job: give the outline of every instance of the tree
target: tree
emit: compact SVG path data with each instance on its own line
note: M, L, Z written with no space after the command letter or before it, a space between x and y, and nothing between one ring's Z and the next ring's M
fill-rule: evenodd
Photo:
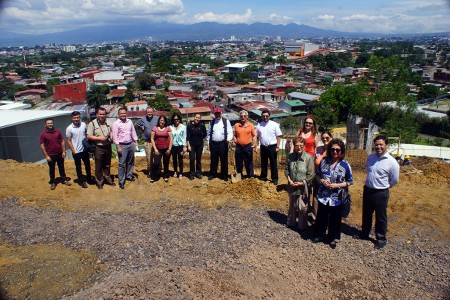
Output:
M216 95L219 99L223 98L224 94L223 91L218 89L217 91L216 89Z
M412 143L416 139L420 126L416 121L414 113L410 111L402 111L401 109L395 108L390 115L389 113L389 118L383 126L383 130L386 131L386 136L396 137L400 137L402 143Z
M370 90L370 86L366 81L360 80L356 84L348 85L344 85L340 84L330 88L322 94L319 101L322 108L331 109L331 113L335 113L337 116L338 122L345 122L347 119L349 114L359 115L364 117L369 116L373 113L374 107L373 99L367 96Z
M134 95L133 90L131 86L127 86L127 89L124 95L123 104L127 103L128 102L132 102L134 99Z
M299 117L295 117L290 115L290 116L287 117L281 120L280 125L280 126L284 133L290 132L288 133L293 134L300 128L301 124L300 119Z
M419 101L421 99L434 98L438 96L439 94L439 89L437 86L430 84L424 84L426 85L422 85L418 94Z
M288 61L287 60L286 56L282 55L281 55L277 57L276 62L280 64L284 64Z
M199 94L203 91L203 86L196 84L195 84L191 86L191 89L194 93Z
M88 105L97 109L101 106L105 104L106 104L106 99L107 99L106 95L111 91L107 85L95 85L88 91L87 96L87 101Z
M163 86L165 91L167 92L169 90L170 82L168 81L164 81Z
M27 89L27 87L23 85L14 84L10 79L3 79L1 80L0 81L0 99L7 99L14 100L14 95L16 92L23 91Z
M262 59L262 63L263 65L270 64L274 63L275 61L273 57L269 55L268 55Z
M156 82L155 78L148 73L144 72L142 73L136 77L136 81L141 90L150 90L151 86L154 86Z
M169 110L172 108L169 101L167 96L161 94L157 94L153 99L151 99L148 101L149 105L158 110Z
M312 114L313 114L316 120L317 124L318 124L326 130L330 128L338 123L338 113L337 113L335 108L332 107L328 104L323 104L319 103L311 107Z
M57 85L61 84L61 82L59 78L52 78L48 80L46 84L47 89L47 93L49 96L53 95L53 88L56 84Z

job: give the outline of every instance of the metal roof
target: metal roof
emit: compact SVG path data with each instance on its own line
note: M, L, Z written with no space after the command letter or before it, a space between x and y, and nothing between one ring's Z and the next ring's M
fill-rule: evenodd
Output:
M40 120L44 120L45 118L62 116L65 115L70 115L72 111L62 111L40 110L0 110L0 129L21 124L26 123L32 121Z

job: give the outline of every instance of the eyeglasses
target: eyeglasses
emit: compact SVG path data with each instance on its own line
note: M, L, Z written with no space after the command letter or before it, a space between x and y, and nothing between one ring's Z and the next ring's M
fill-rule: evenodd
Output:
M323 137L320 139L325 140L329 140L332 138L328 137Z
M337 148L331 148L331 152L335 152L340 153L341 151L341 149Z

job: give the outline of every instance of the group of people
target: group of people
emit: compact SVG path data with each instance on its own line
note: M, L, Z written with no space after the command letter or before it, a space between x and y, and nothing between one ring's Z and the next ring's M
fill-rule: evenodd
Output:
M301 129L292 143L293 147L292 151L287 158L285 172L288 182L289 204L287 226L296 227L301 231L307 228L308 222L308 215L315 219L313 230L313 243L325 241L334 249L341 237L341 228L343 213L350 200L348 188L354 181L350 164L345 159L345 145L341 139L333 138L329 131L324 131L321 135L322 145L318 147L318 136L317 127L313 116L307 116ZM379 135L374 138L375 152L368 157L367 164L367 177L365 181L363 196L362 232L354 238L363 239L368 239L372 226L372 218L375 211L375 249L381 249L386 245L387 219L387 206L390 188L399 182L399 169L395 159L387 152L388 140L385 136Z
M181 114L173 114L170 126L167 117L163 115L156 118L152 107L147 107L145 116L137 121L136 126L142 133L147 161L147 175L152 183L160 178L167 182L169 178L169 163L172 156L173 168L173 177L183 179L183 156L189 154L189 179L202 178L202 156L205 138L207 147L210 152L210 170L208 180L219 178L228 181L228 152L230 147L235 147L235 164L237 173L243 173L244 167L248 177L254 177L253 153L260 153L261 163L260 180L267 181L269 164L272 183L277 185L279 180L277 160L282 134L279 124L270 119L270 111L264 109L261 114L261 121L255 126L248 121L248 112L244 110L240 112L240 120L235 125L233 130L229 120L223 118L221 107L214 108L214 117L208 129L201 121L201 115L197 114L187 126L182 124ZM345 145L341 139L333 138L329 131L318 133L316 121L312 115L308 115L293 141L291 147L286 147L287 154L285 172L288 183L289 204L287 226L305 230L308 225L308 215L313 219L313 243L326 240L333 249L340 239L342 210L349 198L348 188L354 182L350 165L345 159ZM102 107L97 110L97 117L87 125L81 121L79 112L72 112L72 123L66 128L66 139L73 156L79 185L87 189L87 183L96 185L101 190L104 184L115 186L110 173L112 150L112 144L116 144L118 157L118 181L120 189L124 189L126 181L135 181L134 172L134 161L138 138L134 123L127 118L126 108L119 109L119 119L112 124L106 120L106 110ZM399 175L398 162L387 153L388 139L380 134L374 141L376 153L370 155L367 161L367 177L365 182L363 198L363 220L362 231L358 238L368 239L372 224L372 216L375 211L376 248L381 249L386 243L387 219L386 213L390 187L397 183ZM65 141L60 131L53 127L53 119L45 119L45 128L40 137L40 147L49 165L50 183L52 191L56 188L55 165L58 165L60 176L63 184L71 185L64 171ZM94 156L95 164L95 180L92 181L88 150L85 145L86 139L95 144ZM84 164L86 176L83 176L81 162ZM220 159L220 175L217 173ZM319 146L319 135L323 144Z

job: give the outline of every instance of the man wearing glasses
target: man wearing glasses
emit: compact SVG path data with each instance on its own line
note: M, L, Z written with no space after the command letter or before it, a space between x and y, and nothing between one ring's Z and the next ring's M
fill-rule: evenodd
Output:
M237 173L242 173L244 163L246 169L247 177L251 178L254 176L253 157L253 151L256 146L256 133L253 124L248 121L248 112L243 109L240 113L240 122L235 124L234 135L234 141L236 145L235 157L236 165L236 169Z
M207 180L211 180L217 177L217 171L219 159L221 163L221 176L224 181L228 181L228 146L229 142L233 139L233 133L230 121L222 117L222 110L220 107L216 107L214 110L215 119L211 122L209 127L207 136L208 140L208 145L210 152L211 161L210 168L210 174Z
M147 164L147 171L148 169L147 177L151 179L151 168L153 160L154 155L151 142L150 140L151 136L151 131L153 127L157 126L158 118L154 118L154 109L149 105L146 109L146 115L137 121L136 126L138 128L142 131L142 136L144 140L144 145L146 154Z
M258 124L256 129L257 137L259 141L260 145L261 157L261 169L260 180L267 181L268 167L268 161L270 161L271 175L272 181L276 186L278 182L277 153L279 152L279 147L281 139L282 132L281 132L279 124L273 121L269 120L270 114L268 109L263 110L261 115L262 121Z
M387 152L388 140L386 136L378 135L374 140L375 153L369 155L366 165L367 173L363 193L362 231L356 238L368 240L370 232L372 228L372 216L375 211L375 234L376 236L375 249L382 249L387 243L386 235L387 229L387 207L389 196L389 189L399 182L399 166L395 159Z

